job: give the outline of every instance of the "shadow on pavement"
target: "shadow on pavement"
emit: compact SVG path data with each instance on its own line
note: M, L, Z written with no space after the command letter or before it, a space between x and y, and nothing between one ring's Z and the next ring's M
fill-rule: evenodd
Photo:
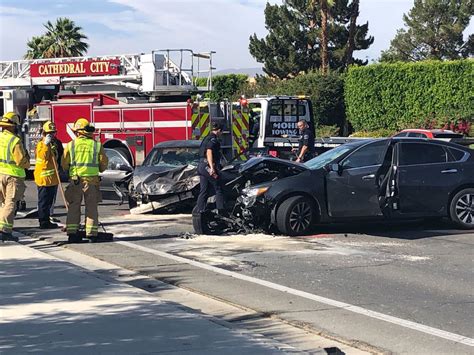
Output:
M24 352L56 354L75 353L119 353L124 354L158 352L189 352L221 354L226 353L246 353L269 354L275 353L277 349L272 345L250 339L249 337L219 325L197 314L180 309L173 304L162 302L137 289L102 280L85 271L74 268L70 264L58 260L29 257L28 259L3 256L0 274L0 287L2 294L0 301L2 320L0 327L0 350L3 354Z
M104 222L102 223L106 226L125 225L137 225L149 223L158 223L156 224L165 223L175 223L182 224L183 222L183 218L181 217L177 217L175 218L166 218L154 219L132 220L118 221L108 222ZM191 223L190 220L189 223Z
M127 237L117 237L116 240L125 241L138 241L153 240L168 239L172 239L180 237L176 235L160 234L162 235L152 236L145 236L139 237L135 236Z
M384 221L386 222L368 222L346 223L316 226L314 233L318 233L307 237L315 237L327 235L329 237L333 234L364 234L389 238L395 238L399 239L412 240L469 233L467 230L455 229L449 220L416 220L400 222Z

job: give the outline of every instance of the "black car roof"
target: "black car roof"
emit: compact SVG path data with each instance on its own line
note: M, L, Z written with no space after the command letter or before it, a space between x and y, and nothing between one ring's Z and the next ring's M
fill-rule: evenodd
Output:
M363 139L348 143L345 144L345 146L358 147L370 143L377 141L382 141L382 140L398 142L421 142L431 144L448 146L451 147L467 151L470 149L462 145L447 141L438 139L432 139L417 137L391 137L389 138L380 138L376 139L372 138L367 139Z
M345 143L344 146L356 147L360 146L373 142L383 140L388 138L381 138L377 139L373 138L361 138L360 140L356 140L352 142Z
M156 144L153 148L199 148L202 141L198 140L170 140L172 141L167 141Z
M441 145L450 147L466 151L469 151L469 148L459 144L439 139L432 139L416 137L392 137L391 139L394 141L415 142L421 142L430 144Z

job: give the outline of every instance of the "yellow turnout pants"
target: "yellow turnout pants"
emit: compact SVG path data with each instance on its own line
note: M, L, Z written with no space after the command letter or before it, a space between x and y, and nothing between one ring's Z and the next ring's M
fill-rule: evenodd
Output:
M65 195L68 205L68 210L66 222L66 226L67 234L75 234L79 229L81 217L81 207L82 199L84 196L85 208L85 226L86 236L97 236L98 230L98 204L101 200L99 186L80 179L79 180L70 182L65 191Z
M7 175L0 174L0 202L1 206L0 213L0 231L8 234L12 233L15 211L16 207L16 203L23 198L26 187L24 180L24 178L15 177Z

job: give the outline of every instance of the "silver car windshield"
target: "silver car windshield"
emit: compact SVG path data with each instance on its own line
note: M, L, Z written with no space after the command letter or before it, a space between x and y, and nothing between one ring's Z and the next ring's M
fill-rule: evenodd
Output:
M312 170L320 169L329 163L343 155L352 149L354 147L345 145L340 146L325 152L303 164L307 167Z
M192 165L197 166L199 162L199 148L162 148L160 149L154 149L151 154L152 154L146 161L143 165L148 166L171 166L175 167L187 165Z

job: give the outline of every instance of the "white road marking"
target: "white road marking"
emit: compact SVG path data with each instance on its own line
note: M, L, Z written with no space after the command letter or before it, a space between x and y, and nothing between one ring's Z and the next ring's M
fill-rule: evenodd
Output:
M116 243L135 249L198 267L207 270L270 288L276 290L304 298L366 316L384 321L431 335L469 346L474 347L474 339L421 324L373 311L357 306L316 295L303 291L298 290L278 284L234 272L171 254L125 241L117 241Z

